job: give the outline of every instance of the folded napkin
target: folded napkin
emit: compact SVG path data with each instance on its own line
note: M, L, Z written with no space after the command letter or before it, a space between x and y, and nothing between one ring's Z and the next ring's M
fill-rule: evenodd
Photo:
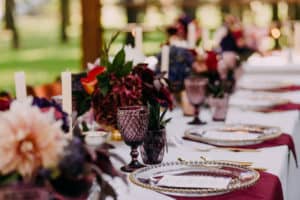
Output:
M283 200L283 196L282 187L280 181L278 177L272 174L265 172L260 172L260 178L256 184L248 188L236 191L226 194L217 196L209 197L200 197L202 198L194 197L176 197L172 196L177 200L230 200Z
M274 147L278 146L287 145L289 149L292 153L296 162L297 167L298 165L296 151L293 139L292 138L289 134L281 134L280 136L274 139L268 140L263 142L259 144L248 145L244 146L231 146L232 148L239 147L237 148L252 149L257 149L261 148ZM183 139L196 142L199 142L187 136L184 136ZM214 145L214 146L221 147L223 146Z

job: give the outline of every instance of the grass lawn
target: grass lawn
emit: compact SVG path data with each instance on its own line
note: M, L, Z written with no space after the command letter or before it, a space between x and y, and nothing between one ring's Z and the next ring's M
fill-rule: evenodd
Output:
M80 70L80 60L81 56L80 43L80 20L78 4L73 4L72 9L78 12L72 12L71 25L68 30L70 37L68 44L61 44L59 38L59 20L57 16L57 4L52 3L43 8L42 15L17 17L17 21L20 35L20 42L21 46L19 50L12 50L10 46L10 33L1 29L0 32L0 91L3 90L14 92L14 72L21 70L26 72L26 77L28 85L36 85L51 82L57 78L60 74L60 72L67 69L73 72L76 72ZM163 39L163 33L159 32L154 32L145 36L145 40L144 49L147 54L151 54L157 52L160 44ZM124 35L120 35L113 47L113 51L121 47L123 43ZM105 31L105 39L109 38L112 32Z

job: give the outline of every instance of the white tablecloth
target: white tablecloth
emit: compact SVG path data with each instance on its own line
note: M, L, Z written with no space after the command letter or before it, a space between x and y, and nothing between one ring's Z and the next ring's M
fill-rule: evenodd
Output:
M169 150L165 155L164 162L177 160L179 157L188 160L199 160L201 155L209 160L225 160L248 161L253 162L254 167L266 168L268 172L278 176L281 182L284 196L284 199L291 200L300 200L300 191L299 187L300 181L300 170L296 167L294 159L289 152L287 146L282 146L260 149L260 152L232 152L221 150L212 150L208 152L198 152L194 150L193 145L204 149L208 145L186 141L183 141L181 145L169 146ZM263 82L267 81L300 85L300 63L288 64L284 57L276 58L277 54L274 58L256 62L243 66L246 73L238 83L238 85L242 82L246 83ZM300 156L300 128L299 115L298 111L292 111L276 113L260 113L252 111L239 109L233 107L229 109L226 122L229 123L239 123L258 124L276 126L280 127L284 132L292 135L295 143L297 155ZM124 200L136 200L140 199L147 200L167 200L171 198L153 191L143 189L130 183L128 187L117 180L111 180L119 195L119 199ZM191 120L191 117L183 117L181 110L175 108L174 112L168 113L172 118L172 122L167 126L167 136L171 142L173 137L180 138L183 136L185 130L192 127L186 123ZM130 160L129 152L130 148L121 142L115 142L117 148L113 151L123 157L126 161ZM201 113L201 118L207 121L211 121L211 113L207 110ZM298 98L300 92L284 94L291 98ZM114 163L119 167L121 163Z
M179 157L188 160L200 160L200 156L202 156L209 160L226 160L247 161L254 162L253 167L259 167L268 169L269 172L279 177L281 181L285 199L299 200L300 198L288 198L292 192L294 197L298 191L295 184L294 188L290 185L292 182L291 173L295 173L294 161L290 161L293 159L289 155L288 149L286 146L282 146L270 148L264 148L259 151L261 152L239 152L239 153L220 150L213 150L209 152L197 152L191 147L194 145L205 148L208 146L207 145L186 141L184 141L183 144L175 146L169 146L169 150L164 157L164 162L177 160ZM230 110L228 114L230 122L242 122L255 123L262 124L275 125L280 126L283 130L295 135L297 130L296 124L298 117L298 112L285 112L281 113L265 114L265 116L260 116L256 119L251 117L251 114L255 115L255 113L251 113L240 110ZM130 183L128 191L125 186L122 187L118 185L118 189L121 193L127 191L126 195L120 195L119 199L125 200L130 199L141 199L138 197L143 196L143 200L168 199L170 198L152 191L147 191ZM179 138L183 136L185 130L192 127L186 123L192 119L189 117L183 117L182 112L178 109L169 114L172 116L172 122L167 127L167 134L169 138L175 137ZM114 144L118 147L113 151L123 157L126 161L130 160L129 152L130 148L121 142ZM207 111L201 113L204 120L210 121L210 113ZM229 116L240 116L237 118ZM240 121L235 121L235 119L239 119ZM282 121L286 123L278 123ZM293 181L297 181L294 177Z
M295 52L284 51L280 52L276 52L271 55L263 57L256 55L251 56L246 63L244 63L243 67L246 73L261 74L265 73L270 74L270 73L274 74L275 73L279 74L283 73L287 74L300 73L300 55Z

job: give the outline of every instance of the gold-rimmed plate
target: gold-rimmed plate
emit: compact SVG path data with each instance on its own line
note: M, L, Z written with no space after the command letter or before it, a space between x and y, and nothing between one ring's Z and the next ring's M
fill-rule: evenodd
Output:
M130 174L129 178L131 182L141 187L162 193L174 196L196 197L200 197L221 195L233 191L246 188L252 186L259 180L260 174L254 170L238 164L233 164L229 162L215 161L178 161L176 162L170 162L146 167L138 170ZM162 185L160 182L163 178L171 176L181 180L190 178L195 180L208 178L212 179L208 182L206 187L204 182L201 187L196 184L192 186L188 183L187 186L178 184L178 182L170 182L166 185ZM211 182L215 180L219 182L218 179L226 179L228 184L225 187L223 184ZM214 187L214 185L218 185L218 187Z
M221 124L217 125L209 125L188 129L185 133L185 137L191 140L205 143L220 146L245 146L249 145L258 144L268 140L274 139L280 136L282 133L281 129L277 127L266 126L256 125L234 124Z

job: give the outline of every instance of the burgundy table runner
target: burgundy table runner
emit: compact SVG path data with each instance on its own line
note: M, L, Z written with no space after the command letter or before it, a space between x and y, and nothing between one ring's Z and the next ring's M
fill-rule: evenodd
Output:
M276 112L285 111L300 110L300 104L290 102L288 103L282 104L274 106L270 108L261 110L263 112Z
M299 91L300 89L300 85L292 85L284 87L268 90L268 91L275 92L284 92L295 91Z
M282 187L280 181L278 177L272 174L265 172L260 172L260 178L256 184L248 188L241 190L236 191L226 194L218 196L208 197L177 197L171 196L177 200L283 200L283 196Z
M251 145L243 146L231 146L234 147L243 148L248 149L246 148L252 149L256 149L268 147L273 147L278 146L287 145L289 149L292 153L295 159L297 167L298 165L296 151L295 147L294 142L291 136L288 134L283 133L278 137L277 138L265 141L263 143ZM185 136L184 135L183 139L192 141L196 142L200 142ZM216 146L218 145L213 145Z

